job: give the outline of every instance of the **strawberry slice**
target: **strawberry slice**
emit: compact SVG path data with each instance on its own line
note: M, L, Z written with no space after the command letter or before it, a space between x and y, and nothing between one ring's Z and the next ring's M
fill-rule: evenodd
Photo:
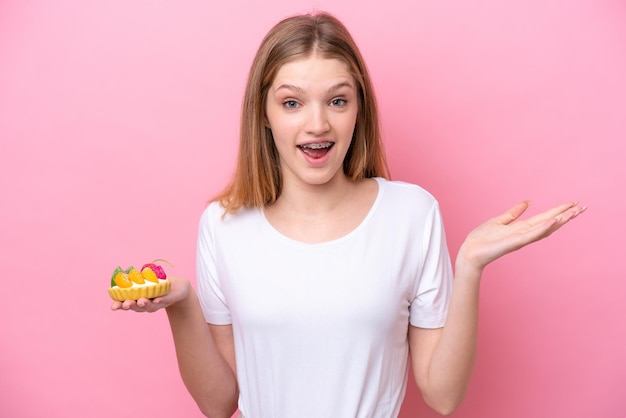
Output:
M161 261L165 262L171 266L173 266L168 261L160 259L156 259L149 263L148 263L142 266L141 271L143 272L144 269L148 268L153 271L158 279L164 280L168 277L167 276L163 268L154 262Z
M146 263L141 269L142 272L145 269L149 269L153 271L159 280L160 279L166 279L166 274L163 268L160 266L153 263Z

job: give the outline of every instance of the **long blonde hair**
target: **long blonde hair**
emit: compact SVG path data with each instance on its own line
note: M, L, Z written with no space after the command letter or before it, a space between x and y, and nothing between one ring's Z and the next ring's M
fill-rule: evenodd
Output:
M298 15L284 19L273 27L264 38L253 61L249 74L242 108L238 157L237 164L233 178L224 190L212 200L221 202L227 213L235 213L242 207L262 207L273 204L281 194L282 180L278 153L275 147L271 131L264 123L267 92L281 66L288 62L309 56L314 52L326 58L336 58L346 63L357 84L359 106L352 142L344 160L343 168L346 175L354 180L372 177L390 177L381 139L377 105L370 77L361 54L346 27L336 17L324 12L319 12L312 14Z

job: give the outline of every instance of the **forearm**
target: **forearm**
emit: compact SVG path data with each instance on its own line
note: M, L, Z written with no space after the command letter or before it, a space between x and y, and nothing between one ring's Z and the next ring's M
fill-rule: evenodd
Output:
M462 401L468 387L474 367L477 349L479 298L480 279L482 271L471 267L468 263L457 260L456 272L447 319L439 340L432 354L427 373L427 383L424 395L426 401L442 413L452 412Z
M237 407L238 391L236 377L226 361L219 352L202 313L198 299L194 291L190 291L185 299L167 308L167 312L175 345L179 368L183 382L203 413L210 418L231 417Z

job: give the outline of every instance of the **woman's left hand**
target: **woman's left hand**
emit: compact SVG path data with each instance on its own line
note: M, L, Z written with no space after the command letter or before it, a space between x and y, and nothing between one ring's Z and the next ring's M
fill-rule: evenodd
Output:
M459 263L470 263L463 266L482 271L486 265L506 254L547 237L587 209L577 203L565 203L544 212L523 220L519 219L529 206L529 202L525 201L517 204L501 215L491 219L473 230L466 238L459 251L457 259L457 268L461 267Z

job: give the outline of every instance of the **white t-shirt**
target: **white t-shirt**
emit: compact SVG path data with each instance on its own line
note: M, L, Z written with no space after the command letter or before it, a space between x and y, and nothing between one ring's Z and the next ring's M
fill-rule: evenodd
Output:
M214 324L233 324L238 381L240 390L239 409L248 418L390 418L398 415L406 388L408 361L408 325L434 329L444 325L452 284L453 275L438 204L428 192L416 185L377 178L379 189L376 200L366 217L356 229L341 238L323 243L303 243L284 236L271 226L261 209L246 209L222 219L223 210L216 202L209 205L200 219L197 257L198 291L206 322Z

